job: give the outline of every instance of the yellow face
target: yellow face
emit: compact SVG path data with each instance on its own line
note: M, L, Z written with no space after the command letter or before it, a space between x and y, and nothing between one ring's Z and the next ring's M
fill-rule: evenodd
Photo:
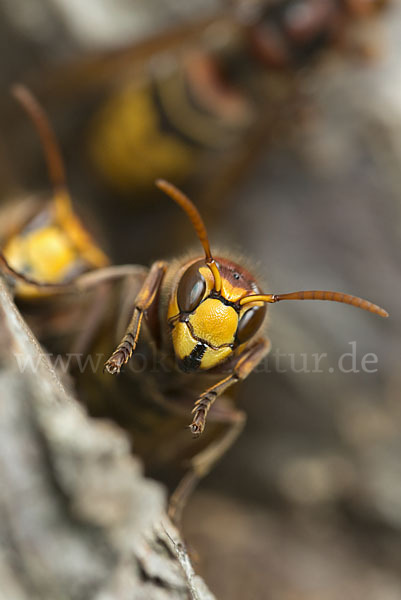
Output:
M208 370L225 362L231 355L254 335L264 319L265 311L264 303L255 303L241 308L239 301L248 291L258 291L256 284L247 280L239 266L224 259L217 259L222 280L222 288L218 295L214 290L214 279L210 270L202 260L193 261L182 270L181 277L177 286L172 295L168 310L168 318L171 328L173 345L178 364L184 371Z

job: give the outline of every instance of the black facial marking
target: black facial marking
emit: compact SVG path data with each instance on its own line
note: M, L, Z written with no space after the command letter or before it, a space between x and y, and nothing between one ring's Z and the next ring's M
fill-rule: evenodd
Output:
M215 299L217 299L222 302L225 306L229 306L233 308L238 314L240 311L240 307L238 303L239 302L233 302L228 300L223 296L219 293L213 290L212 290L209 295L205 300L208 298Z
M206 344L198 343L194 348L190 354L186 356L179 362L179 366L181 370L188 373L196 371L200 367L201 361L204 355L207 348Z

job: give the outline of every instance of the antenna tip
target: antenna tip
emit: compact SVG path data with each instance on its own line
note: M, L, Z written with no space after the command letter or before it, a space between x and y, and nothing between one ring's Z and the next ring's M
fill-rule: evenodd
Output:
M9 90L10 94L15 98L21 98L21 97L25 98L29 93L28 89L22 84L18 82L14 82L14 83L10 85Z
M159 178L155 180L155 184L159 189L163 189L167 186L168 186L172 185L164 179L163 178Z

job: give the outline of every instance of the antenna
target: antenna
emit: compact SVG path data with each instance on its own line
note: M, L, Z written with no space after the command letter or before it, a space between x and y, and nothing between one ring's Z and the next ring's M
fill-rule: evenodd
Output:
M348 304L376 314L383 317L388 317L389 315L387 311L369 301L352 295L339 292L315 290L309 291L301 291L284 294L256 294L244 296L240 301L240 306L253 302L262 302L273 303L285 300L321 300L337 302Z
M177 203L182 208L189 218L201 243L205 253L206 263L213 275L214 279L216 292L221 292L221 277L216 263L211 253L208 237L205 225L201 216L197 209L190 199L182 192L172 184L163 179L159 179L155 182L157 187L163 191Z
M21 84L14 84L11 89L11 93L24 109L31 119L36 129L41 141L48 169L49 176L56 194L66 190L66 177L64 164L56 137L45 112L39 103L27 87Z

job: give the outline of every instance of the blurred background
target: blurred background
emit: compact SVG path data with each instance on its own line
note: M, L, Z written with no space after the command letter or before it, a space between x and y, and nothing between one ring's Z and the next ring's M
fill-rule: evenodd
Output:
M271 357L238 389L238 404L249 415L245 432L194 493L185 513L184 531L197 567L219 599L330 600L346 599L391 600L401 598L401 353L400 284L401 216L401 7L398 2L285 0L243 3L121 0L75 2L64 0L0 0L0 192L4 201L50 187L39 144L28 119L9 96L9 85L22 80L35 92L52 120L64 157L75 208L91 217L89 222L114 262L142 264L183 252L194 243L194 235L181 214L152 189L153 179L166 176L189 192L205 216L212 244L249 257L265 283L265 291L275 293L304 289L330 289L357 294L385 307L392 317L386 321L350 307L326 303L284 303L270 308ZM316 369L317 354L325 354Z

